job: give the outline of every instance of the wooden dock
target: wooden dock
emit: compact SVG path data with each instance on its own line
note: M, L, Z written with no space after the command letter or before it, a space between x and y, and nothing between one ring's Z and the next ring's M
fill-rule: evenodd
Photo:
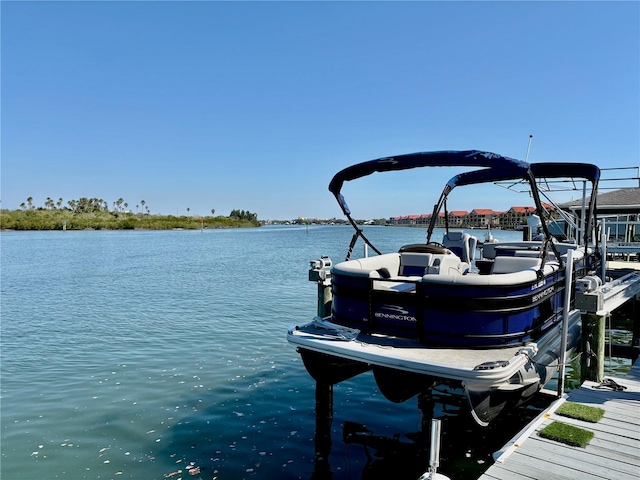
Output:
M581 480L591 479L636 480L640 477L640 361L637 361L628 374L621 378L606 376L627 389L595 388L601 384L594 382L586 382L579 388L554 403L525 429L521 432L499 452L494 455L495 463L481 476L480 480L572 479ZM586 448L573 447L537 436L538 432L553 421L559 421L592 431L595 435ZM604 417L596 423L575 420L553 413L565 400L605 409Z

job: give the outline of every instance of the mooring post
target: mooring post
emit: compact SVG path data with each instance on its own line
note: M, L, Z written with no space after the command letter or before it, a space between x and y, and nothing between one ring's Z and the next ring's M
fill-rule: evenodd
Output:
M558 398L562 397L564 393L566 365L567 338L568 334L569 312L571 301L573 278L573 250L568 250L565 268L565 287L563 308L561 338L561 345L559 363L557 394Z
M640 294L636 294L631 301L633 306L631 306L633 322L632 329L632 345L634 349L634 352L632 356L632 363L635 363L638 358L639 354L640 344Z
M583 354L581 364L581 381L590 380L590 381L601 382L604 377L605 335L606 315L595 313L582 313L582 350Z
M435 414L435 402L433 398L432 390L432 386L424 390L418 395L417 400L418 408L421 410L422 414L421 428L423 432L429 431L431 425L431 421Z
M324 318L331 314L332 294L331 285L326 282L318 282L318 306L317 310L319 318Z
M441 419L431 419L430 440L429 463L429 470L421 475L418 480L451 480L447 476L437 473L437 468L439 467L440 459L441 431Z
M318 298L317 313L320 318L324 318L331 314L332 297L331 280L331 270L332 263L330 258L326 256L322 256L319 260L314 260L310 262L309 281L316 282L317 284Z
M601 236L601 268L600 277L602 284L606 284L606 274L607 242L607 236L604 230L605 221L603 218L603 232Z

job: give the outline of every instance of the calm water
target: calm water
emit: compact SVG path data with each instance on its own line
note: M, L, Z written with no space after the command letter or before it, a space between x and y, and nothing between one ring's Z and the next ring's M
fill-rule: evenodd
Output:
M390 403L380 394L370 373L335 386L329 464L316 464L315 384L285 337L288 326L311 319L316 309L316 286L307 281L308 261L328 254L335 262L343 259L353 230L349 227L296 226L233 230L138 232L8 232L0 234L2 259L1 472L5 479L154 479L329 478L340 479L383 478L391 471L394 478L416 478L429 467L424 439L417 435L424 419L415 397L402 404ZM445 415L441 471L454 479L472 478L489 464L491 455L536 411L525 410L490 429L476 429L456 396L444 392L435 412ZM423 229L370 227L365 231L381 249L397 249L403 244L425 241ZM343 426L371 431L370 446L343 439ZM387 441L395 436L401 443Z

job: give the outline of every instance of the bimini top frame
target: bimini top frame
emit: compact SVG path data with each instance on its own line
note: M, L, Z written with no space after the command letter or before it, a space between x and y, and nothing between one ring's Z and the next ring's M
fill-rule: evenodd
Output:
M329 190L333 193L345 215L356 231L352 239L346 258L348 260L359 236L379 255L380 252L365 236L351 216L351 212L341 192L344 182L363 177L376 172L396 171L422 167L452 167L456 166L485 167L481 169L456 175L447 183L434 209L428 229L427 242L429 242L440 210L445 204L447 196L457 186L481 183L490 183L508 180L521 180L528 183L538 212L544 212L536 182L540 178L582 178L592 182L592 192L584 232L584 244L587 245L589 233L591 229L591 212L595 212L595 202L598 182L600 177L600 170L595 165L580 163L529 163L490 152L474 150L447 151L423 152L387 157L360 163L343 169L334 176L329 185ZM551 240L551 236L544 218L541 218L545 238L560 261L559 256Z
M590 181L592 185L592 191L585 221L583 244L588 245L589 237L592 227L591 223L596 207L596 195L600 174L600 169L596 165L581 163L563 163L542 162L530 164L527 169L516 169L492 168L466 172L455 176L447 183L433 212L428 229L427 242L430 241L439 213L444 205L445 211L445 222L447 217L446 208L446 200L450 192L457 186L513 180L524 180L528 182L536 204L536 208L541 217L542 226L546 239L550 240L551 236L548 231L545 219L542 215L543 207L540 201L537 183L540 179L578 178Z
M359 235L377 254L381 253L365 236L351 216L351 212L341 192L344 182L363 177L376 172L396 171L422 167L453 167L458 166L495 168L505 172L510 172L508 178L523 178L528 171L529 164L525 162L493 153L474 150L465 151L447 151L423 152L387 157L360 163L343 169L334 176L329 185L329 189L335 196L343 212L356 231L352 239L346 258L348 260Z

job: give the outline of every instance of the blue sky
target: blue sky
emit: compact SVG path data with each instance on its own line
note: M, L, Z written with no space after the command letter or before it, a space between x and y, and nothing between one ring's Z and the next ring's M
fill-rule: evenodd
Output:
M15 209L31 195L38 206L47 198L101 197L111 203L122 196L132 210L144 199L151 213L190 214L228 214L233 209L249 210L262 219L341 216L341 211L326 187L335 172L351 164L390 155L422 151L481 149L524 160L529 134L534 135L529 161L583 161L610 168L640 165L640 3L634 2L1 2L1 62L2 208ZM445 181L457 172L445 169L376 175L346 184L344 193L356 218L376 218L430 212ZM477 191L452 199L449 209L502 208L532 203L527 198L513 199L496 192Z

